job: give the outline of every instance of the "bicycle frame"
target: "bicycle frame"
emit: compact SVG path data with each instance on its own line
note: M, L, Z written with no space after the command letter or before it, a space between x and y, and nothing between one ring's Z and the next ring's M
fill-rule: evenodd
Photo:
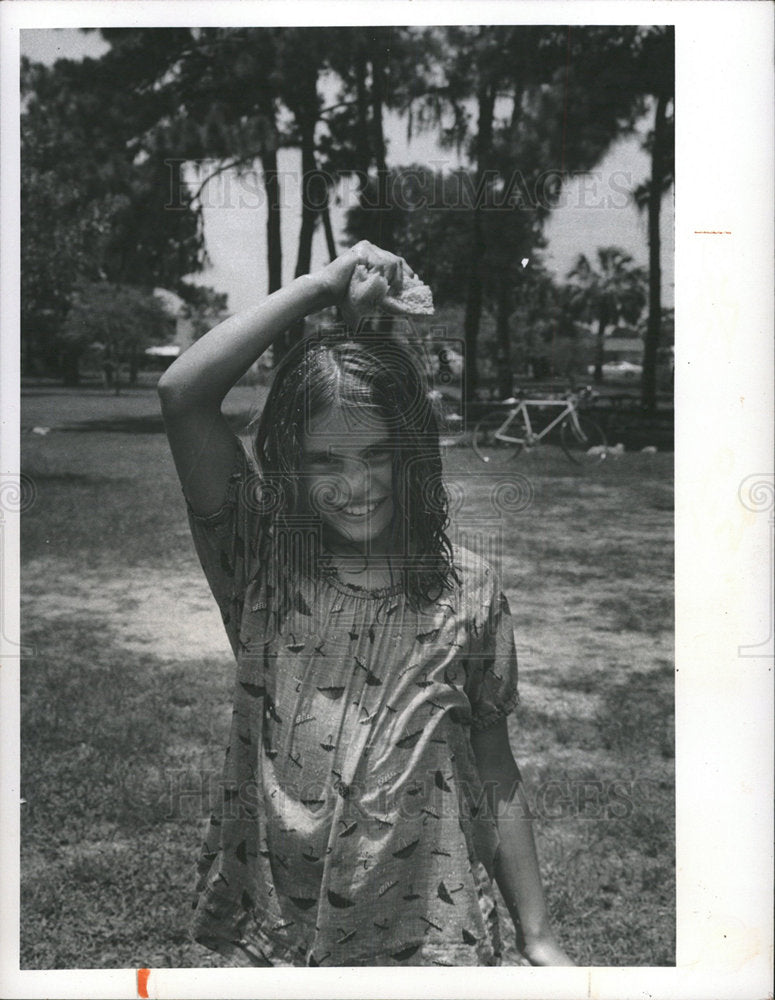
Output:
M576 412L575 403L571 400L526 399L521 401L514 409L509 411L504 422L494 433L494 437L506 443L530 446L540 441L570 414L578 430L578 423L575 418ZM562 407L562 411L537 434L533 431L529 413L529 406L534 406L543 408L549 406ZM523 415L527 436L523 437L509 436L506 432L520 413Z

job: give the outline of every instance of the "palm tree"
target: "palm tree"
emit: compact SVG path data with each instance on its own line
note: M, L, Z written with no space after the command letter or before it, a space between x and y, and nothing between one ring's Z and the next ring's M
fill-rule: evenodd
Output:
M570 306L579 318L597 322L597 343L594 379L596 383L602 383L602 367L604 359L604 340L606 328L622 319L631 323L637 322L647 300L646 290L648 281L647 273L643 268L633 265L632 257L617 247L610 246L597 249L599 271L595 268L585 255L579 255L573 268L568 275L570 282Z

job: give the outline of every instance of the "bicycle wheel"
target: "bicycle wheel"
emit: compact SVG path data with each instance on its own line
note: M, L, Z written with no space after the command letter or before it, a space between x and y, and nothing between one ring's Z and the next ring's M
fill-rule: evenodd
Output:
M508 415L507 411L487 413L475 426L472 441L474 452L483 462L493 465L499 465L515 457L523 448L523 442L504 441L496 437L496 433L506 422ZM524 437L526 433L522 417L520 413L509 425L503 433L508 437Z
M565 419L561 426L561 445L568 458L576 464L597 463L604 459L607 454L607 444L604 432L597 422L585 414L576 413L576 421L570 416Z

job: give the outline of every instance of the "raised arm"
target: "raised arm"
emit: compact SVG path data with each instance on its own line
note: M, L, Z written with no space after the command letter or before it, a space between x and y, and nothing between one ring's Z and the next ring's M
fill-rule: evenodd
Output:
M238 442L221 412L223 399L234 384L265 351L279 334L304 316L330 305L347 305L345 298L355 266L361 262L375 271L374 298L376 302L390 284L400 283L400 262L397 258L363 241L314 274L302 276L266 298L262 303L221 323L189 347L161 377L158 388L165 425L176 468L185 494L196 514L214 513L223 503L228 477L232 471ZM357 318L351 312L348 318L352 321Z
M507 723L505 719L486 729L472 732L472 745L483 786L491 793L490 807L497 817L500 845L495 862L495 879L518 930L522 932L521 948L531 964L543 966L566 966L574 964L557 942L550 925L542 886L529 811L522 787L520 773L513 757L508 737Z
M302 317L328 304L322 283L306 275L271 295L260 304L221 323L189 347L160 378L158 389L166 430L179 478L185 494L193 509L200 514L213 513L223 503L228 477L234 466L237 441L221 411L223 399L234 384L264 352L280 333Z

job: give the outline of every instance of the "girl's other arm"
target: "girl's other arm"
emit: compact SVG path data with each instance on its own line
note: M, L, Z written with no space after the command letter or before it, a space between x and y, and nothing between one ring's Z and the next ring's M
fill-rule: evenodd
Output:
M261 304L226 320L190 346L161 377L158 388L165 425L177 471L185 494L196 513L206 515L218 510L225 496L227 480L233 470L237 441L221 412L223 399L234 384L264 352L278 335L302 317L330 305L341 303L345 296L354 270L358 262L382 269L387 255L364 240L313 275L304 275L266 298Z
M495 878L517 928L521 927L524 938L522 949L531 964L545 966L570 966L574 964L558 943L550 926L539 870L532 826L518 768L514 760L508 737L506 718L484 730L472 730L471 741L482 783L488 794L488 804L497 818L500 846L495 861Z

